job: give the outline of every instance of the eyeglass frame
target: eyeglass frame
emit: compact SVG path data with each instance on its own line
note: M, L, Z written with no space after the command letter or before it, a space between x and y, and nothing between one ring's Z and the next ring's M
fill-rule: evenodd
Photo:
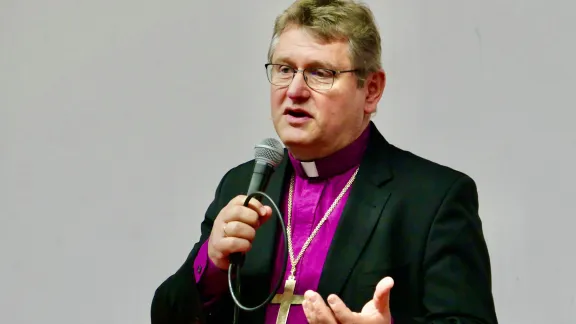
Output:
M267 63L264 65L265 67L268 81L273 85L282 87L286 87L290 85L295 77L297 73L302 72L303 76L305 82L311 89L324 91L326 90L330 90L333 86L337 76L344 73L356 73L360 71L360 69L340 70L335 70L327 68L321 68L317 67L311 68L297 69L289 65L280 63ZM329 87L325 89L317 89L309 85L305 72L311 70L322 70L327 71L332 73L332 81ZM288 67L293 70L293 75L289 82L285 85L277 85L271 82L268 72L268 66L284 66Z

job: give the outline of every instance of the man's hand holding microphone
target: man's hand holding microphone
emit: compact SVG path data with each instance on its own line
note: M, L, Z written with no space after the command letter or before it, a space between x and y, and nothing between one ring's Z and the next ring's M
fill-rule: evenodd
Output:
M239 195L230 201L220 212L215 219L209 239L208 248L208 255L211 261L220 269L227 270L230 263L229 258L230 254L238 252L245 253L250 250L258 228L268 220L269 220L272 214L272 210L270 206L266 206L254 198L251 199L248 206L244 206L247 196L243 195Z

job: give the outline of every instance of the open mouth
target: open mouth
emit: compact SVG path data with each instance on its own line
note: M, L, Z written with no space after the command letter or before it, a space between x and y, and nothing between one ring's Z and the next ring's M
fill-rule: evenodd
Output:
M288 115L297 118L310 118L312 117L309 113L304 110L300 109L293 109L289 108L285 110L285 115Z

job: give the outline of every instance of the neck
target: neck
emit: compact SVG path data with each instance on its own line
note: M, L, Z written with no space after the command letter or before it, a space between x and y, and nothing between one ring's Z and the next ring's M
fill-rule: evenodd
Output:
M347 171L352 168L360 164L369 138L370 128L368 125L360 135L347 145L332 153L319 158L307 159L303 159L299 156L295 155L292 151L288 151L291 163L298 176L305 178L328 178Z

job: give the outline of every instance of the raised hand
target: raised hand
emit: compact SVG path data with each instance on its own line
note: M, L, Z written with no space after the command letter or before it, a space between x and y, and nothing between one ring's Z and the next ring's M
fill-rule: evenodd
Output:
M304 309L307 319L310 324L391 324L392 320L389 305L390 292L394 283L391 277L386 277L377 284L372 300L365 304L360 313L351 311L337 295L331 295L327 297L328 306L323 300L319 294L310 290L305 293L305 300L303 304Z

